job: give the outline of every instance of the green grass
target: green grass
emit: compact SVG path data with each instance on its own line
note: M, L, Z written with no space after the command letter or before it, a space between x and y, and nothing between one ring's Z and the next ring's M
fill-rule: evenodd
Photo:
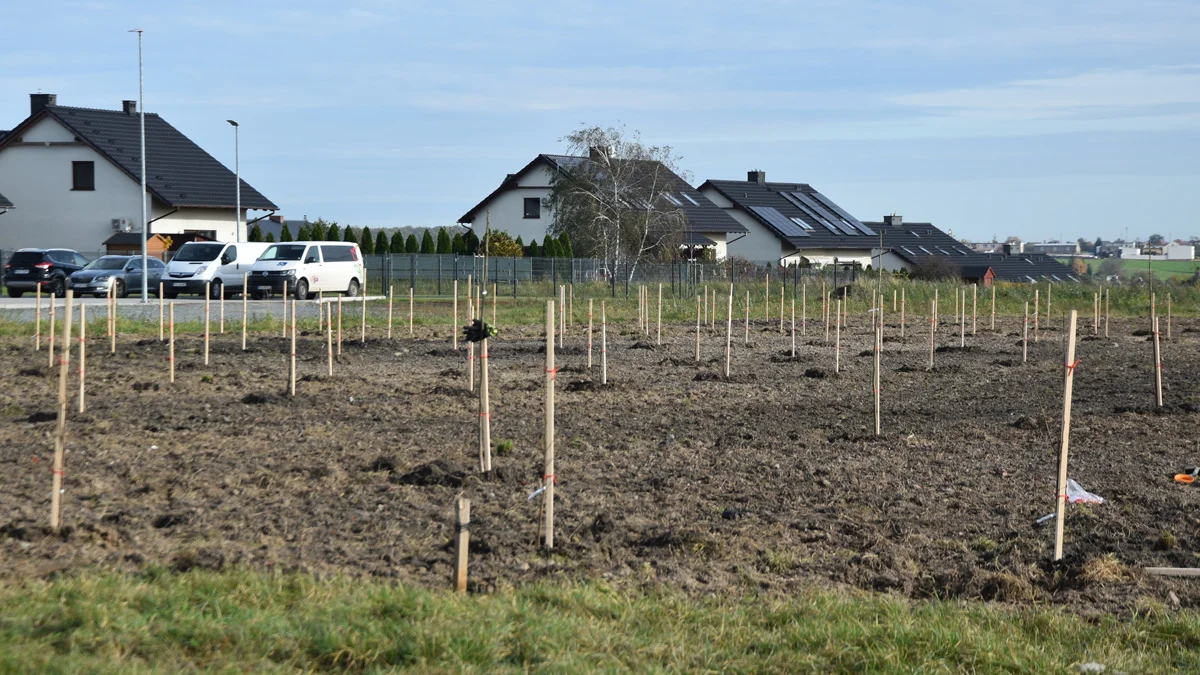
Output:
M974 603L914 602L885 596L811 590L788 597L694 598L668 592L620 592L599 584L530 587L480 596L404 588L381 581L228 571L173 574L152 572L140 577L97 575L0 584L0 672L173 672L194 670L275 672L338 670L369 672L404 668L417 672L955 672L1065 672L1075 664L1095 660L1111 672L1196 672L1200 667L1200 617L1193 612L1161 612L1089 621L1063 610L1011 609Z

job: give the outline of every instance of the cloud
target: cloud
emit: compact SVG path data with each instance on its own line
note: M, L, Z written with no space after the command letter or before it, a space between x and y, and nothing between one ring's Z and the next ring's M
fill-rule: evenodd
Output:
M1000 120L1040 120L1058 118L1092 118L1136 116L1177 111L1200 104L1200 65L1178 66L1115 70L1099 70L1056 78L1018 80L1005 84L909 94L891 97L890 102L903 107L925 109L945 116Z

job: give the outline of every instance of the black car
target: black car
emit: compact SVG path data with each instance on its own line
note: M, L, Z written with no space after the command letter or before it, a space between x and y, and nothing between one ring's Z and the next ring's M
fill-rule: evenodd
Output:
M65 297L70 275L87 265L87 260L78 252L67 249L28 249L15 251L5 265L5 283L10 297L19 298L26 292L33 292L40 283L44 291L52 293L57 297Z

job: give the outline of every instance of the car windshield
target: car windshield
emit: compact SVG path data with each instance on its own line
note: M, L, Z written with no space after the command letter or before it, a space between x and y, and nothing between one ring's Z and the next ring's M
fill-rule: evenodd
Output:
M301 259L306 247L305 245L298 245L284 244L269 247L258 260L296 261Z
M189 242L182 245L172 260L186 262L203 262L215 260L219 256L225 245L221 243L207 243Z
M128 259L119 257L101 257L87 264L83 269L88 270L115 270L122 269L125 265Z

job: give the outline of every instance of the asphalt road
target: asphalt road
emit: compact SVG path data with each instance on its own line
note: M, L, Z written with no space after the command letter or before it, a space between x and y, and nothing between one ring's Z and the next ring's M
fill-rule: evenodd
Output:
M8 320L32 322L37 314L37 299L28 295L19 299L0 297L0 315ZM140 318L157 320L159 313L159 299L152 295L144 305L139 297L130 297L117 300L118 315L123 318ZM175 317L177 322L203 319L205 306L204 298L182 297L165 303L165 305L175 304ZM283 301L280 295L271 300L247 300L247 312L251 320L257 317L280 317L283 313ZM82 304L87 305L89 318L95 318L105 314L107 300L103 298L85 297L72 300L75 306ZM242 312L242 298L238 297L224 301L224 314L226 321L241 320ZM297 302L297 315L302 318L317 316L318 300ZM360 311L357 306L365 296L354 298L343 298L343 311L349 311L353 315ZM210 320L217 320L221 311L221 302L213 300L210 306ZM50 300L44 295L41 300L43 320L48 316ZM57 310L61 314L65 299L55 299ZM386 300L385 296L366 296L367 300ZM324 303L337 303L337 297L325 297Z

